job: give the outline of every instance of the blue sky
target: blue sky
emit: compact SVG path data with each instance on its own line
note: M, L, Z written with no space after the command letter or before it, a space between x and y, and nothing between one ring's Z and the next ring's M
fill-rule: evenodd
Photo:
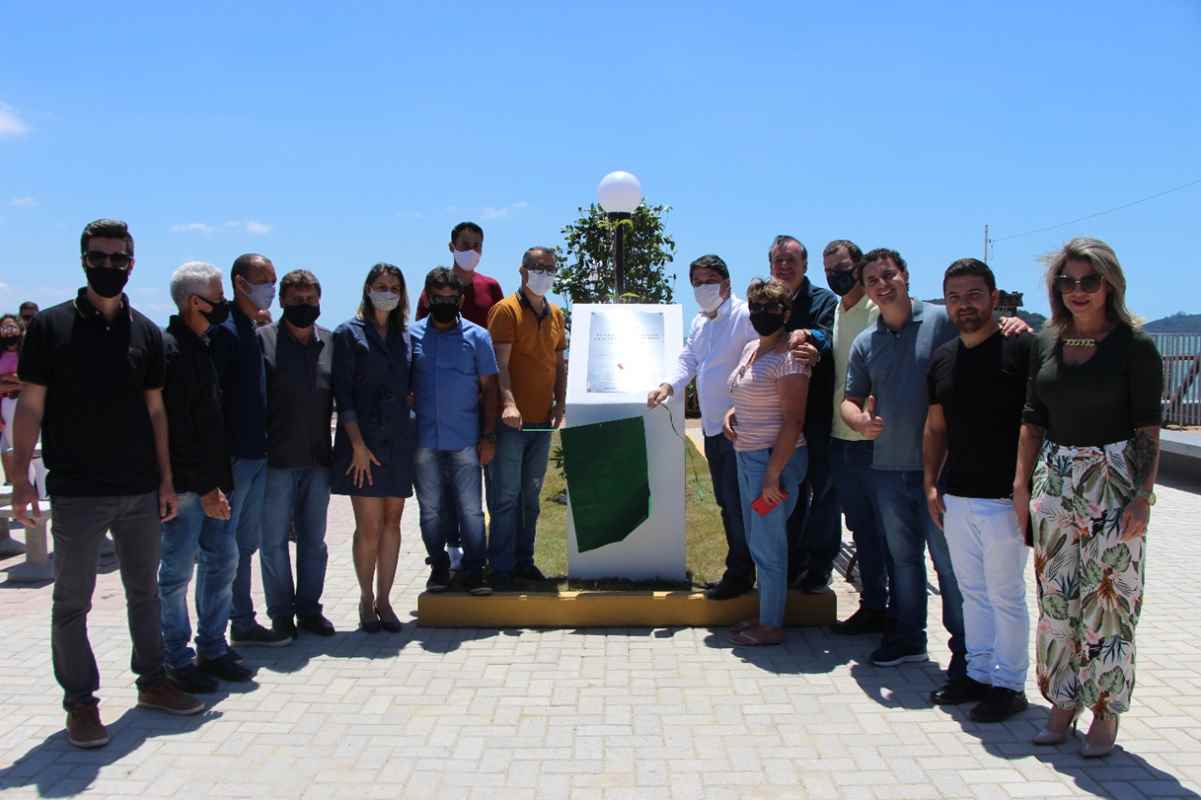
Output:
M766 246L776 233L790 232L808 244L817 281L821 246L834 237L898 249L909 259L916 294L938 295L942 270L955 258L981 255L984 223L997 239L1109 208L1201 177L1201 4L1195 0L974 4L970 3L574 4L200 4L183 10L155 5L11 4L0 42L0 309L30 298L46 304L68 298L81 283L76 239L85 221L104 215L127 219L136 237L138 264L129 289L136 303L161 322L168 314L167 278L186 259L204 259L226 269L239 252L263 251L281 270L309 266L325 284L322 323L332 327L352 314L368 266L382 259L402 266L411 285L447 258L448 229L460 219L478 219L487 230L482 270L514 290L520 254L530 244L554 244L607 171L621 168L639 174L648 200L673 206L667 226L677 242L677 297L695 312L685 273L690 259L714 251L731 263L737 290L767 269ZM1028 308L1046 310L1037 256L1079 233L1099 236L1114 245L1129 274L1131 307L1148 318L1201 307L1193 288L1201 262L1200 185L1078 225L997 243L991 260L1003 287L1026 292Z

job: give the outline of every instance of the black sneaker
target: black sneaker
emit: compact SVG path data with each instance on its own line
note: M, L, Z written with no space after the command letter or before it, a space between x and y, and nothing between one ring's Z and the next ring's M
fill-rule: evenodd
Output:
M432 564L430 577L427 581L426 586L427 591L434 593L443 592L449 588L451 580L450 575L449 559L443 558L436 563ZM430 560L428 557L425 563L430 564Z
M252 671L242 666L234 659L229 652L220 657L212 660L198 659L196 669L210 676L229 682L249 682L253 676Z
M989 684L980 683L969 677L964 677L949 681L940 688L930 693L930 701L936 705L957 705L968 702L983 701L992 688Z
M815 572L814 570L810 570L800 579L798 587L801 592L808 594L818 594L824 592L829 586L832 576L832 571L828 570Z
M490 577L490 582L494 591L501 592L510 592L516 589L515 577L513 574L501 573L493 573Z
M986 696L980 703L973 707L969 715L973 721L984 723L1002 722L1024 711L1028 706L1028 700L1023 692L995 686L990 688Z
M455 584L455 588L474 596L483 596L492 594L493 590L487 583L481 574L477 572L469 573L463 573L461 572L456 575Z
M216 679L200 671L195 665L190 664L183 667L166 670L167 680L178 689L188 694L202 694L216 691L219 685Z
M291 634L286 635L273 623L271 630L256 623L252 627L242 630L232 630L230 639L232 644L245 647L280 647L288 645L294 637L294 628Z
M834 623L830 627L830 632L837 635L856 635L885 633L887 618L885 611L869 609L860 606L858 610L846 620Z
M513 573L513 578L518 581L531 582L544 582L548 579L537 566L532 563L524 566L518 566Z
M720 581L709 586L705 592L705 597L710 600L726 600L741 596L751 590L751 584L744 580L735 578L726 573Z
M297 637L297 629L292 616L273 619L271 631L278 637L280 637L289 643Z
M245 658L237 651L233 647L228 647L226 654L236 663L241 664L245 662Z
M320 636L327 637L335 635L336 631L333 623L319 613L315 615L298 617L297 623L300 630Z
M887 642L871 654L871 660L874 665L882 667L888 667L897 666L904 663L928 661L928 653L924 647L907 647L895 642Z

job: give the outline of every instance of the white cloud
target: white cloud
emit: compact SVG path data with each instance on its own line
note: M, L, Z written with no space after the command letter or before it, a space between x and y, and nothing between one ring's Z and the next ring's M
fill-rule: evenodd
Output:
M15 138L21 137L29 132L29 126L21 116L10 106L0 101L0 138L10 137Z
M16 196L11 199L10 204L11 207L25 208L36 207L38 204L35 198L31 196Z
M253 235L265 235L271 232L273 225L251 220L243 221L231 220L220 225L198 222L174 224L170 226L170 231L174 233L198 233L208 236L220 231L235 232L243 232Z
M212 234L215 229L210 224L196 222L190 223L174 224L170 226L171 233L201 233L207 235Z
M483 221L501 219L508 217L514 212L527 208L530 204L526 201L521 201L502 207L486 207L480 210L480 217Z

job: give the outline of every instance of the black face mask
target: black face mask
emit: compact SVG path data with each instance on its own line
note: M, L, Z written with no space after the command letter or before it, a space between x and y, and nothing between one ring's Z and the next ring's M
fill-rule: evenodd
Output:
M0 349L6 350L20 342L21 337L19 336L8 336L0 337Z
M785 318L783 314L764 311L758 311L750 313L750 318L752 325L758 334L762 336L769 336L775 334L784 326Z
M85 267L88 284L94 292L101 297L108 299L114 298L120 295L128 280L128 270L105 268Z
M857 284L852 270L840 270L831 273L827 273L827 281L830 289L837 295L841 297L852 291Z
M300 304L285 306L283 315L285 320L294 326L300 328L306 328L312 326L320 315L320 305Z
M229 303L225 301L210 304L211 308L209 311L201 310L202 314L211 325L220 325L228 318L230 311Z
M438 303L430 305L430 314L437 323L446 324L451 322L459 315L459 307L457 303L453 304L447 303Z

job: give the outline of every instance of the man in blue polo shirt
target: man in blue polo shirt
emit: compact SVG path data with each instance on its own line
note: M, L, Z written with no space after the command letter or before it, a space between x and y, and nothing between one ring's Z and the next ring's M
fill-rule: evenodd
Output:
M456 582L473 596L491 593L482 573L486 553L481 491L481 467L489 464L495 453L495 426L499 414L498 367L488 331L460 316L466 287L448 267L436 267L425 278L425 294L429 301L430 314L412 326L413 381L416 404L417 448L415 456L415 485L420 511L420 525L432 572L426 588L433 593L450 587L450 560L445 550L445 533L439 523L446 486L453 486L464 550L461 570L456 573Z
M840 413L847 425L873 442L873 482L887 547L894 563L893 603L896 613L896 626L870 658L878 666L894 666L906 662L926 660L926 582L925 549L928 544L938 578L943 607L943 622L950 635L951 662L947 671L948 683L932 694L932 701L939 704L952 702L967 684L962 602L943 532L929 519L923 487L922 437L928 406L927 381L928 365L935 349L959 335L943 308L910 298L907 264L898 252L882 248L867 253L855 268L860 283L879 310L879 320L854 338L849 357L845 393Z

